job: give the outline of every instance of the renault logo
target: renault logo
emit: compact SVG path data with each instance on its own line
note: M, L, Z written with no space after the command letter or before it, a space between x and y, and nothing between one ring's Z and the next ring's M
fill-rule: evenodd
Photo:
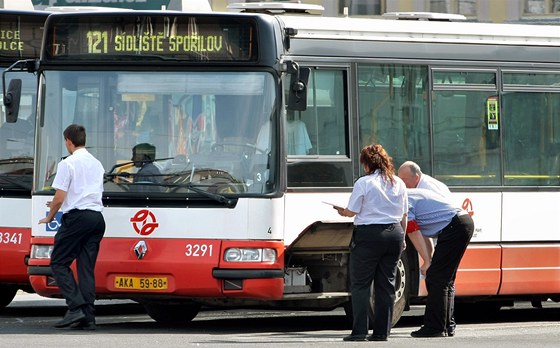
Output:
M134 251L138 260L139 260L143 259L146 254L148 250L147 243L146 245L145 241L140 241L135 245L134 250Z

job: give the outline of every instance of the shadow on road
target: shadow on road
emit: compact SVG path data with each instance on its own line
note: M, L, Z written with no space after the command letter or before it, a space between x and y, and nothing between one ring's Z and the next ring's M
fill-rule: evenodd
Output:
M96 312L98 331L117 333L135 334L186 333L203 333L219 335L228 335L277 332L284 333L351 330L350 325L342 309L329 312L313 312L249 310L227 310L223 309L203 310L191 323L174 326L162 325L154 321L146 315L143 307L135 302L115 300L115 305L108 301L102 305L96 305ZM62 305L25 306L21 305L7 307L0 314L0 333L15 334L37 333L46 334L76 334L75 330L56 330L51 326L63 316L66 309L61 301ZM560 316L560 305L555 304L546 308L533 308L526 306L522 308L508 308L497 311L468 311L469 315L464 315L459 311L456 316L458 324L536 322L557 321ZM406 313L397 324L395 328L416 328L422 325L422 310L417 309Z

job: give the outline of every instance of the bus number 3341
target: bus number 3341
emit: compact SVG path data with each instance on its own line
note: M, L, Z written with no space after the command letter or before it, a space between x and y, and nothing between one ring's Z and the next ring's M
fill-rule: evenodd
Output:
M18 233L0 232L0 244L21 244L22 242L22 233Z

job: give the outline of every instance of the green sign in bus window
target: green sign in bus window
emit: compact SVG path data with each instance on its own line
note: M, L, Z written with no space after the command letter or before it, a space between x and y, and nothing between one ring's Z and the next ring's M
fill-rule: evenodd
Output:
M493 96L488 98L486 102L487 116L487 124L488 130L498 130L499 126L498 125L498 113L499 115L498 106L498 98L495 96Z

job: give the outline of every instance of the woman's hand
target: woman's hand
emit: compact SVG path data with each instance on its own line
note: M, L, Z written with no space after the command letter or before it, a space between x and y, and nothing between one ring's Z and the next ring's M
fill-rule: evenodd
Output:
M333 206L334 209L337 210L338 214L341 216L345 216L344 214L345 208L340 207L336 206Z

